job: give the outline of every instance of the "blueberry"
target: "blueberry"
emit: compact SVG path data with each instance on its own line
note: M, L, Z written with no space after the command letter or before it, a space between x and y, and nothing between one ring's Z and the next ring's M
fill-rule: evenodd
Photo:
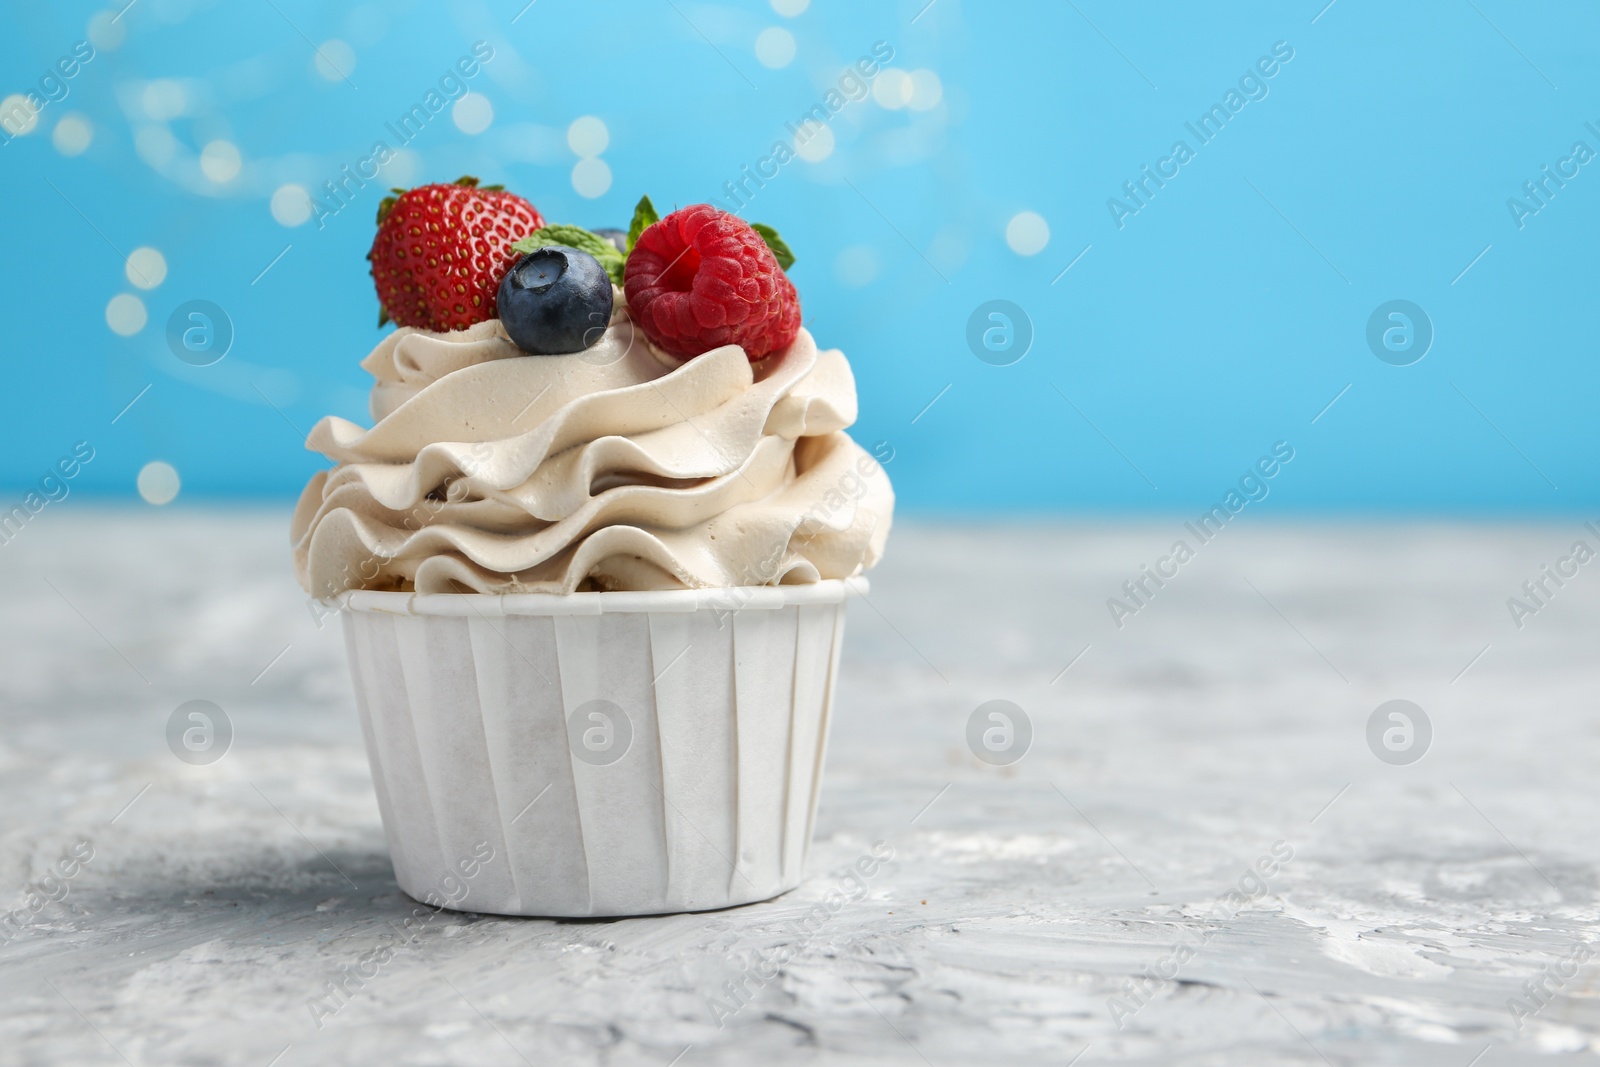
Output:
M591 231L610 242L617 250L626 254L627 250L626 244L627 236L625 231L613 228L602 228Z
M610 278L594 256L570 247L553 245L539 248L521 258L502 280L496 296L499 316L510 339L529 354L548 355L577 352L597 343L603 335L612 315L613 292Z

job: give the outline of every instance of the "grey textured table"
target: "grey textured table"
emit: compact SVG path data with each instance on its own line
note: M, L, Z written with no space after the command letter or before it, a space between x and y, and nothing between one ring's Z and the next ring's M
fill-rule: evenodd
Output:
M44 515L1 551L0 905L18 909L0 944L0 1063L377 1064L1119 1063L1498 1064L1588 1058L1600 1047L1600 999L1590 947L1597 912L1596 673L1600 578L1585 567L1517 629L1505 601L1587 533L1577 522L1511 527L1234 524L1117 629L1105 602L1171 545L1179 525L964 527L901 524L867 603L855 602L808 882L778 901L718 913L613 921L551 922L441 913L400 933L413 908L392 881L336 627L318 630L290 578L282 513L103 512L73 503ZM968 715L992 698L1016 701L1033 723L1032 750L1008 768L978 762L965 743ZM166 746L167 717L191 698L220 704L236 734L226 757L206 767L180 763ZM1414 700L1433 724L1427 755L1407 766L1385 764L1368 748L1367 718L1389 698ZM797 923L875 843L894 856L819 925ZM325 984L375 971L334 1001ZM93 856L45 879L76 848Z

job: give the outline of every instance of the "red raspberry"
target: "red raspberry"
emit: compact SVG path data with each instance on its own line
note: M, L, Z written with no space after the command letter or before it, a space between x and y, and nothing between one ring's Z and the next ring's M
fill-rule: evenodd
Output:
M703 203L675 211L642 231L626 263L624 288L630 315L651 341L668 353L686 359L727 344L739 344L752 362L790 346L801 326L798 293L759 234L742 219Z
M383 315L399 324L441 332L459 330L496 316L496 295L501 279L520 256L510 246L545 225L533 204L496 186L479 188L476 178L465 177L454 183L421 186L384 200L380 206L377 232L369 257Z

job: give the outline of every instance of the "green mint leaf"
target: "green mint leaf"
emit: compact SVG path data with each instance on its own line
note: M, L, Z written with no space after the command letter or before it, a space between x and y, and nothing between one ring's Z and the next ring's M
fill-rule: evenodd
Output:
M774 255L781 268L787 272L795 261L795 257L789 247L774 228L762 223L751 223L752 227L762 238Z
M626 244L630 253L642 231L660 219L659 214L654 207L649 197L646 195L641 198L636 207L628 231Z
M556 245L574 248L592 255L606 271L615 285L623 285L625 257L610 241L584 228L568 225L549 225L512 244L513 250L524 255L541 247Z

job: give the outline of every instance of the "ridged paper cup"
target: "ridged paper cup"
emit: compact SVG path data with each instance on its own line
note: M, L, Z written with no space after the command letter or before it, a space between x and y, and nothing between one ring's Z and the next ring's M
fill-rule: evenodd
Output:
M800 884L811 838L848 596L859 579L790 586L680 591L483 595L352 591L339 598L365 741L398 884L412 898L465 911L561 917L637 915L714 909L768 899Z

